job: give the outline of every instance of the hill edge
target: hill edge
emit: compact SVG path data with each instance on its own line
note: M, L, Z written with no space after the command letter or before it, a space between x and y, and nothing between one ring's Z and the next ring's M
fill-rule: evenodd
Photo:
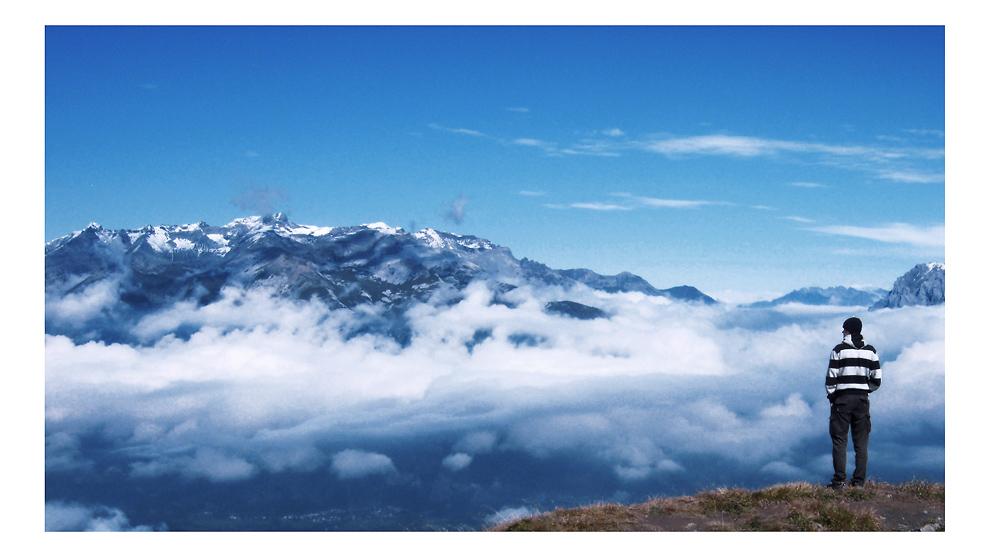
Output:
M491 526L488 531L593 531L597 532L692 531L945 531L945 484L913 481L895 485L868 480L865 486L838 491L804 482L780 484L756 490L736 488L702 491L695 495L670 498L656 497L643 503L628 505L601 503L570 509L560 509Z

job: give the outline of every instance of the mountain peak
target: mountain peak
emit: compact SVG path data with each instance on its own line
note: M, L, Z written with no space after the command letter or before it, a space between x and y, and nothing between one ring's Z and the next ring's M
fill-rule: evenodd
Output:
M396 228L390 226L385 223L381 222L375 222L377 223L363 224L364 227L376 230L384 234L392 235L405 233L404 229L400 227Z
M945 304L945 264L941 262L930 262L917 265L896 280L891 291L882 299L870 307L871 310L885 308L894 308L917 305L927 306Z
M262 217L263 223L272 225L277 224L282 224L284 225L289 224L288 216L284 213L280 212L276 212Z
M270 213L272 214L257 215L235 219L227 225L228 227L237 226L244 226L249 228L287 226L291 225L285 213Z

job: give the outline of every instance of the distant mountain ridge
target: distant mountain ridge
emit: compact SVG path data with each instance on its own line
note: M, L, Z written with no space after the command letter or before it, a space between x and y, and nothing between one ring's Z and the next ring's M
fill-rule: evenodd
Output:
M917 265L896 280L891 290L881 289L862 289L843 287L808 287L795 290L783 296L767 301L761 301L741 306L746 308L765 309L792 303L796 304L826 306L848 306L867 307L871 310L923 305L924 306L945 304L945 264L940 262L930 262Z
M342 227L319 227L293 224L283 213L237 219L222 227L203 223L112 231L94 224L79 232L49 242L45 247L45 279L46 301L82 292L96 283L113 284L118 299L105 310L103 319L87 328L94 339L124 342L119 327L112 331L112 321L156 311L179 301L207 305L218 299L223 288L232 286L247 289L266 286L282 297L294 299L319 299L331 308L355 308L363 304L382 304L398 314L412 301L423 301L438 293L446 292L454 299L471 281L484 280L497 292L505 292L524 284L559 286L566 290L580 284L609 292L640 292L679 301L713 304L715 300L687 285L666 290L656 289L641 277L628 273L608 277L585 269L556 271L537 261L515 259L510 250L484 239L427 229L412 233L380 223ZM554 312L583 319L598 315L596 308L582 309L572 304L551 306ZM81 331L69 330L46 317L46 331L85 340Z
M685 285L662 290L655 288L644 279L629 272L622 272L616 275L609 276L601 275L584 268L557 271L562 275L596 289L611 293L622 292L640 292L652 296L661 296L680 300L701 302L707 304L717 304L716 300L693 287Z
M660 290L639 276L627 272L605 276L585 268L556 270L536 261L515 258L510 250L482 238L427 229L412 233L380 223L339 227L322 227L294 224L282 213L238 219L222 227L201 223L112 231L93 223L83 230L45 244L46 333L66 335L80 343L90 340L130 343L139 342L127 332L142 317L181 302L204 306L218 300L224 288L265 288L280 297L303 300L318 299L332 309L354 309L369 303L386 307L381 323L369 330L406 342L409 332L403 325L403 312L412 303L440 295L455 304L470 282L485 281L496 295L492 302L512 306L503 295L523 284L560 287L563 293L578 285L610 293L635 292L688 303L717 304L716 300L689 285ZM808 287L773 300L742 307L767 308L785 304L868 306L873 309L944 303L944 263L928 263L917 266L897 280L892 291ZM86 323L50 315L48 304L76 295L84 297L95 291L103 296L99 315L88 315ZM596 319L608 316L599 308L560 298L546 303L545 312L578 319Z
M758 308L768 308L790 303L810 305L855 306L870 306L885 296L889 292L884 289L871 289L867 290L844 287L831 287L827 288L815 287L806 287L791 292L785 295L769 301L763 301L749 304L745 307Z

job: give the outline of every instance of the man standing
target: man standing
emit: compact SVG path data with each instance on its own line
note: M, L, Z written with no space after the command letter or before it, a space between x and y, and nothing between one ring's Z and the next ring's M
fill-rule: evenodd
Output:
M831 438L834 474L829 487L840 490L846 481L846 459L847 437L851 426L855 460L855 467L850 485L854 487L863 485L866 478L869 436L871 429L869 394L879 388L881 383L881 368L875 347L864 343L861 320L853 316L843 323L843 341L832 349L825 383L827 396L831 406L829 428Z

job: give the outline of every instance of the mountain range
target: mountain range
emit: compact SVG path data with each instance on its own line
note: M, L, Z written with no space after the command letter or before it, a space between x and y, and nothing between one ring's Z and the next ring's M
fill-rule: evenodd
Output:
M659 290L639 276L626 272L604 276L588 269L555 270L539 262L514 257L509 249L478 237L426 229L412 233L380 223L345 227L322 227L293 224L284 213L238 219L224 226L197 224L146 227L135 230L108 230L94 223L82 231L51 241L45 247L45 284L46 302L84 294L97 285L104 285L104 303L99 313L84 321L57 319L46 312L46 333L67 335L77 341L138 342L126 332L141 317L180 302L205 306L217 300L225 287L248 289L264 287L285 298L303 300L317 299L332 309L354 309L369 303L385 308L380 331L404 342L401 315L412 304L440 296L455 304L470 282L485 281L494 292L504 294L523 285L559 287L563 294L579 285L610 293L636 292L688 303L715 304L719 302L690 285ZM816 305L854 305L875 308L944 303L944 263L919 264L896 282L892 291L844 288L807 288L749 307L768 307L792 302ZM607 317L601 309L563 299L546 303L546 311L580 319ZM496 295L493 303L510 303Z
M793 303L809 305L864 306L870 306L887 295L888 291L884 289L860 289L844 287L805 287L769 301L762 301L750 304L746 307L757 308L764 308Z
M945 304L945 264L940 262L931 262L917 265L896 280L891 290L874 288L862 289L843 287L808 287L799 289L772 300L756 302L743 307L751 308L768 308L792 303L807 305L852 306L868 306L870 310L922 305L927 306Z
M715 304L715 300L689 285L659 290L637 275L626 273L608 277L586 269L556 270L533 260L515 258L509 249L480 238L427 229L412 233L380 223L345 227L319 227L294 224L282 213L238 219L222 227L203 223L169 226L148 226L135 230L108 230L95 223L81 231L49 242L45 247L45 279L46 301L82 293L98 283L114 285L113 302L84 327L46 318L46 331L84 341L132 342L122 324L181 301L204 306L216 301L225 287L268 288L281 297L305 300L318 299L332 309L353 308L366 304L378 304L386 308L386 314L396 317L411 303L440 295L456 302L461 291L474 281L486 281L495 292L504 293L525 284L560 287L564 292L580 284L608 292L636 292L688 302ZM571 301L548 302L548 311L585 319L604 316L600 310Z

